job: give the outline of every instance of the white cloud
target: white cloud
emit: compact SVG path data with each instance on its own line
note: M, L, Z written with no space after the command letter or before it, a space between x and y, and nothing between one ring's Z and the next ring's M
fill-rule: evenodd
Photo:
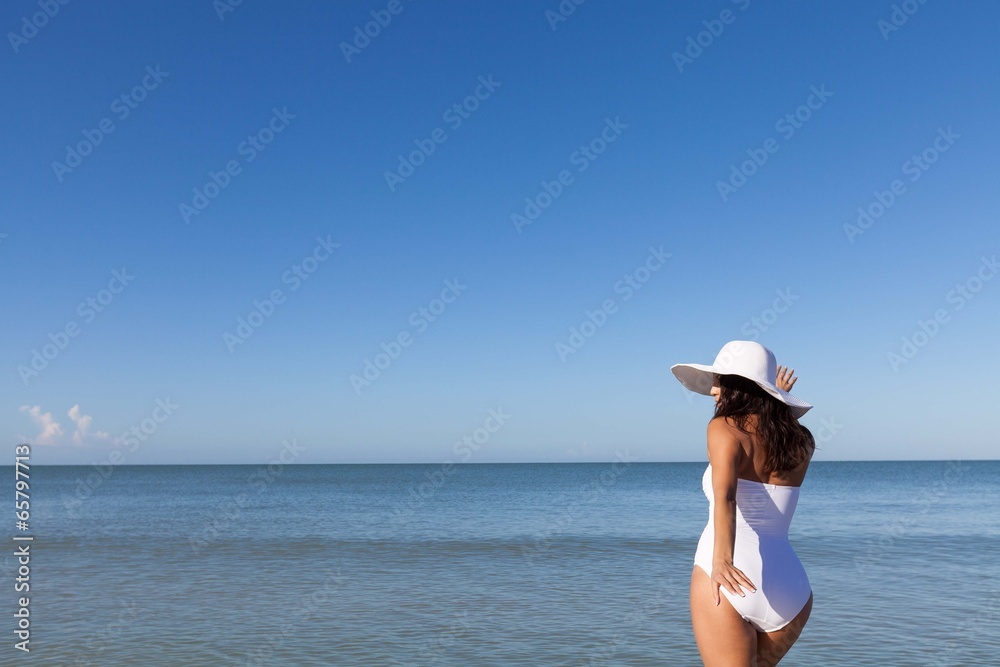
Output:
M33 438L23 438L27 440L32 440L39 445L54 445L67 444L61 425L54 420L51 413L42 413L40 406L21 406L20 410L27 413L41 430L39 434ZM121 444L121 439L110 436L107 432L98 430L92 434L89 433L93 418L89 415L83 414L78 405L74 405L67 414L74 424L75 428L69 440L74 444L78 446L93 444L97 441L101 441L116 445Z
M82 444L92 421L92 417L81 413L78 405L75 405L69 410L68 415L75 424L76 429L72 435L73 442L79 445Z
M35 444L42 445L46 445L57 444L57 440L63 435L62 429L58 422L55 422L51 413L42 413L40 406L21 406L20 411L28 413L33 422L42 430L34 439Z

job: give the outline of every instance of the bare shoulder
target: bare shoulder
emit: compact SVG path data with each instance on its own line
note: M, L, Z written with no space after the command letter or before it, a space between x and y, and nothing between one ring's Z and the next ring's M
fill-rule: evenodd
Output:
M730 417L723 417L713 417L708 424L708 428L710 432L714 429L736 430L735 424Z
M708 447L710 459L714 458L713 454L723 458L732 459L738 459L744 451L738 431L725 417L715 417L708 423L707 432Z
M744 434L730 417L715 417L710 420L707 429L707 434L710 439L715 439L722 441L739 443L743 441Z
M709 423L707 429L707 442L708 456L712 469L712 485L716 499L734 500L736 492L738 473L744 462L744 451L739 439L725 419L721 418L713 418Z

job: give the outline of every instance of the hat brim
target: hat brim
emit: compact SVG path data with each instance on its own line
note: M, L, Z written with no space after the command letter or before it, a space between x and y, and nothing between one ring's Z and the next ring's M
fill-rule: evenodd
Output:
M671 367L671 371L684 387L693 392L705 395L711 395L711 389L714 384L714 374L719 372L714 366L701 364L676 364ZM789 406L792 413L796 418L800 418L814 406L769 383L752 380L767 392L783 403Z
M693 392L705 395L710 395L712 386L714 385L714 375L715 371L713 366L701 364L676 364L671 367L671 371L681 383L685 387Z

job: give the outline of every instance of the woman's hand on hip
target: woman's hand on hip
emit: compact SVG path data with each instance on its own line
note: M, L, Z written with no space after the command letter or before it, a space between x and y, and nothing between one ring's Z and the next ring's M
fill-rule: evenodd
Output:
M711 577L713 586L713 597L716 605L720 605L720 586L725 586L730 593L744 597L746 596L741 587L748 589L752 592L756 592L756 587L743 572L734 566L732 562L716 561L713 565L713 569Z

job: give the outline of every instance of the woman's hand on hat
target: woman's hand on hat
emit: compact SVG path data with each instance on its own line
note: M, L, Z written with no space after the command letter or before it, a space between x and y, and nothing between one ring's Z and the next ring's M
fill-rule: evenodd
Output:
M786 392L790 392L798 378L794 376L794 369L791 369L778 365L777 370L776 386L780 389Z

